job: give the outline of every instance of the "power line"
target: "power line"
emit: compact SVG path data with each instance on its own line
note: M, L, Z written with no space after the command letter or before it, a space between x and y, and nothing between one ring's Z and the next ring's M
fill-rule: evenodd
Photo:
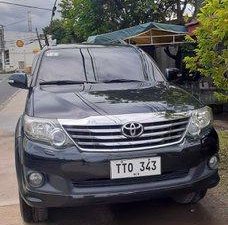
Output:
M22 22L27 21L27 19L25 19L15 22L5 25L3 26L6 27L11 26Z
M27 5L15 3L4 1L0 1L0 4L5 4L17 6L21 7L30 8L37 9L41 10L52 11L52 9L40 7L29 5Z
M21 39L25 41L29 41L35 39L36 37L34 32L34 35L29 37L22 37L14 39L9 39L4 41L8 42L12 42L15 41L19 39Z

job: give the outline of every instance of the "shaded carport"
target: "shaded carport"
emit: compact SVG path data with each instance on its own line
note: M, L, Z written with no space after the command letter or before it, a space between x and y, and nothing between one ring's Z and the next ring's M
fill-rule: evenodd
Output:
M187 31L185 26L153 22L149 22L144 24L140 24L129 28L123 29L108 33L100 34L101 35L90 36L87 41L88 43L101 44L113 44L118 43L125 42L129 44L133 44L139 46L151 46L168 45L179 44L184 42Z

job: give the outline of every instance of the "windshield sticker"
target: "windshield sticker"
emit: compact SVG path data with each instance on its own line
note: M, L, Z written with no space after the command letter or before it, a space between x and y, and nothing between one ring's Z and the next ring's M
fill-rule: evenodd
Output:
M59 56L59 52L55 51L47 51L45 55L45 56L50 57L58 57Z

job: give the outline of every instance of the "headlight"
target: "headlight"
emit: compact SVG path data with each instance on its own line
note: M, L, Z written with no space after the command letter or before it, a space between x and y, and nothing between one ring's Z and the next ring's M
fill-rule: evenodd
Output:
M24 131L28 138L42 142L53 146L59 148L69 145L73 145L72 141L69 138L58 122L57 120L53 119L33 118L35 117L24 116Z
M188 133L193 136L199 135L202 129L203 129L211 125L212 125L213 120L213 116L211 108L206 106L206 107L196 110L193 111L192 114L190 122L188 129Z

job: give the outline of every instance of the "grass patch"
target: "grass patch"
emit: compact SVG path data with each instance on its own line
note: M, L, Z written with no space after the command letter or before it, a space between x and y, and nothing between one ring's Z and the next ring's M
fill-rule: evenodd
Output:
M228 196L228 188L227 190L228 182L228 145L228 130L219 130L217 131L219 136L220 150L219 154L220 156L220 164L219 169L220 179L220 184L218 188L218 191L222 193L223 195Z
M218 131L220 147L220 154L221 166L220 164L221 168L219 169L224 170L228 170L228 163L227 165L228 157L228 131Z

